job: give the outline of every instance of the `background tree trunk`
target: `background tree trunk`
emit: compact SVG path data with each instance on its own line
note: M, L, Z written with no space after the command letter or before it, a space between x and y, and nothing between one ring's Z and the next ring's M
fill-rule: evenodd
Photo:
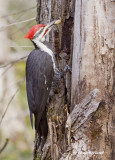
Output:
M11 38L14 34L12 34L14 31L15 35L16 35L15 28L7 27L18 20L18 17L15 21L15 17L13 20L12 13L18 12L18 7L16 8L12 7L16 5L14 3L16 3L17 6L20 6L20 4L16 2L14 2L13 4L10 0L6 1L2 0L0 0L0 51L0 159L10 159L10 155L12 155L12 160L18 153L18 157L20 160L22 150L19 146L19 144L23 143L22 147L23 146L27 146L27 150L32 150L33 146L32 138L30 138L27 125L25 122L25 118L28 112L28 120L29 118L29 114L27 109L23 110L20 104L20 98L17 94L20 88L20 86L23 83L20 75L21 69L17 70L16 67L13 62L18 62L23 55L24 51L20 48L17 43L13 41L13 38ZM14 48L14 51L12 47L12 43L16 47L18 46L18 49ZM18 35L17 38L18 40L23 41L21 35L21 39ZM22 94L22 97L25 97L27 95ZM19 8L20 11L23 8ZM23 93L24 91L26 89L23 89ZM8 148L6 147L7 145L8 143ZM24 111L27 110L27 113ZM23 139L21 138L19 137L23 137ZM20 16L16 15L17 17ZM11 6L11 11L10 9ZM23 24L22 25L24 28ZM24 71L24 66L23 69Z
M114 129L114 107L115 103L114 99L115 93L115 75L114 34L115 36L114 29L115 2L107 0L93 0L95 1L78 0L74 1L60 0L56 1L52 0L38 0L37 7L37 23L47 23L55 19L62 18L62 24L51 32L48 38L52 45L56 54L60 71L68 63L71 67L71 58L72 60L72 81L70 72L66 74L64 80L62 80L56 93L52 99L48 109L49 125L49 136L42 155L42 160L49 157L53 160L62 159L66 159L70 160L75 159L104 159L113 159L115 156L115 152L114 148L115 144ZM73 41L73 24L74 26L74 44ZM68 115L68 110L72 111L69 117ZM73 53L73 59L72 56L72 51Z
M1 134L2 132L4 136L10 138L10 139L14 139L15 136L17 131L21 132L23 127L21 122L17 118L18 115L19 117L19 112L20 110L19 105L15 99L12 103L12 107L11 109L7 111L7 116L3 117L1 116L3 116L5 112L9 102L15 94L17 88L16 85L16 78L14 73L14 69L12 66L11 69L9 64L7 67L0 68L0 128ZM8 55L10 55L9 41L7 29L3 30L1 28L0 35L0 62L1 66L10 62L10 58L12 58ZM2 6L2 7L0 11L0 27L7 25L7 21L1 17L8 14L7 11L8 7L6 2L3 0L0 1L0 6ZM2 133L0 136L0 139L2 139ZM5 119L2 121L2 125L1 122L2 118ZM18 112L15 111L15 107L16 108ZM9 121L11 123L8 125Z

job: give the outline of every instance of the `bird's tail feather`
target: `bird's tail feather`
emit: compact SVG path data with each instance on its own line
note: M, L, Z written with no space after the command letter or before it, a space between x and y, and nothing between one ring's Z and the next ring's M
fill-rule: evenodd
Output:
M46 141L48 133L48 124L46 115L46 111L45 109L42 115L40 121L38 115L35 115L35 128L37 131L39 135L41 144L41 150L42 150ZM42 140L41 142L41 138L42 136Z
M32 128L33 130L33 116L31 110L30 112L30 119Z
M39 127L42 115L38 113L33 115L35 116L35 129L39 134L40 130Z

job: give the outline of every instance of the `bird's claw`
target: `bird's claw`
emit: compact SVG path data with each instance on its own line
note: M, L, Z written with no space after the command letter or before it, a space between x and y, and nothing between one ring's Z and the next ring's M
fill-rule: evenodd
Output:
M73 72L72 71L72 70L68 64L67 64L64 69L61 73L61 79L64 75L67 71Z
M67 64L64 69L64 73L65 72L69 71L72 72L72 70L68 64Z

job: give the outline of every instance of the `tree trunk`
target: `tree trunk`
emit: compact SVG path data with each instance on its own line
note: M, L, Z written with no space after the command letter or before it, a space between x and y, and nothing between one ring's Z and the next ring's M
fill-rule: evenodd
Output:
M78 154L81 159L114 159L115 155L115 148L114 150L115 143L115 139L114 135L115 131L114 129L115 99L114 100L115 92L115 57L114 38L115 34L114 30L115 22L114 24L115 8L115 2L107 0L106 1L102 0L87 1L83 0L76 0L74 26L74 47L73 51L72 72L72 92L71 96L72 104L71 103L72 110L76 103L77 104L81 103L86 96L95 88L98 88L100 92L99 98L101 102L98 109L87 121L80 129L78 129L76 133L78 137L76 145L79 150L82 154ZM78 135L79 132L85 139L85 141L82 137L80 140ZM91 154L87 154L90 152L91 150Z
M115 71L114 38L114 24L115 2L107 0L96 0L92 1L80 0L72 1L64 0L38 0L37 7L37 23L47 23L56 19L62 18L62 24L51 32L48 38L52 45L56 55L60 70L62 70L67 63L71 66L71 59L72 61L72 81L70 72L66 74L64 80L61 81L59 86L49 105L48 113L49 125L49 135L42 155L42 159L48 159L49 157L53 160L64 159L72 160L73 159L107 159L105 160L112 159L115 157L114 145L115 147L114 130L114 108L115 100L114 102L115 88ZM74 28L74 44L73 41L73 26ZM68 116L68 111L72 112ZM71 56L73 51L73 57Z

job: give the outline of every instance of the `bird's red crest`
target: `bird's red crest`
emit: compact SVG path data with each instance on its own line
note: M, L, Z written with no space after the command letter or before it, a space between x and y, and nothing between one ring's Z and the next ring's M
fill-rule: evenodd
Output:
M45 27L47 25L43 24L38 24L34 26L29 30L29 31L25 37L24 35L24 38L33 39L34 36L37 31L40 31L38 30L42 27Z

